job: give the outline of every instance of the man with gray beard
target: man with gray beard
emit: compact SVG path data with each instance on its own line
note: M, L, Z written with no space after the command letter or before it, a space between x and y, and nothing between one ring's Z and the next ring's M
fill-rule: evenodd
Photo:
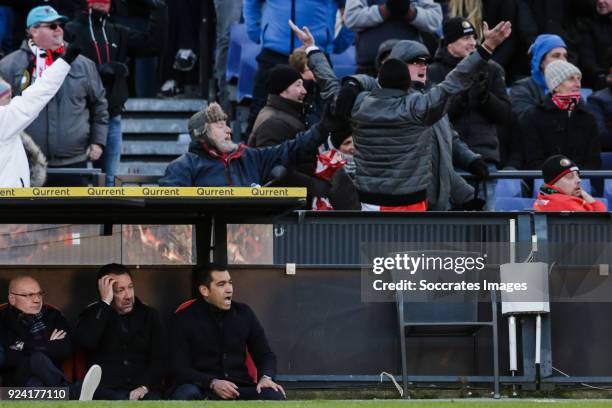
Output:
M319 145L337 128L344 126L344 122L331 115L328 108L319 123L306 132L299 134L295 139L289 140L279 145L263 148L253 148L234 143L231 138L231 128L226 125L227 116L219 104L214 103L197 113L189 120L188 129L192 139L188 152L171 162L159 182L159 186L196 186L213 187L217 186L248 187L264 184L271 179L272 168L281 165L293 170L296 162L302 162L304 157L315 156Z

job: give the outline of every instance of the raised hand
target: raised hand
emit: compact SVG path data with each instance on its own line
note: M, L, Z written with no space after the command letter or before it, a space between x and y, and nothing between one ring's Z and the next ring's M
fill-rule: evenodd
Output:
M292 20L289 20L288 23L290 27L295 34L302 43L305 48L315 45L315 41L313 36L307 26L305 26L301 29L294 24Z
M113 291L113 287L114 279L110 275L106 275L98 280L98 287L101 300L108 304L112 302L114 294Z
M488 23L483 22L483 30L485 39L483 45L487 48L493 51L509 37L512 31L512 24L508 21L500 21L493 29L489 29Z

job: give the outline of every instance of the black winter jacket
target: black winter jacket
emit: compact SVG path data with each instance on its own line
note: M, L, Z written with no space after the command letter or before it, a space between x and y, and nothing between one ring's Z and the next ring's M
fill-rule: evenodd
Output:
M577 164L582 170L599 170L601 167L599 134L594 116L587 110L584 104L580 103L574 112L569 117L567 111L561 110L553 103L550 94L542 104L528 111L520 120L524 162L524 168L530 170L540 169L544 161L551 156L559 154L565 155Z
M177 384L195 384L207 390L212 379L221 379L231 381L239 385L253 385L245 363L247 348L257 368L259 378L264 375L272 377L276 375L276 357L270 348L263 329L250 307L245 304L233 302L230 311L221 311L200 298L191 305L173 316L171 332L172 367Z
M477 80L469 89L451 98L448 107L448 115L456 131L473 152L480 154L487 162L498 163L500 159L497 126L510 123L511 117L511 106L509 98L506 92L504 71L502 67L493 61L489 61L486 69L482 69L476 76ZM450 54L445 46L441 46L436 54L433 64L429 67L428 74L429 81L435 84L441 83L462 59L454 57ZM478 93L481 86L484 93Z
M92 304L81 314L74 333L74 340L77 345L84 349L89 364L97 364L101 366L102 372L101 386L109 388L131 390L143 385L152 390L159 390L165 370L167 343L157 311L136 299L133 311L123 316L119 315L112 307L101 301Z
M4 386L24 386L23 379L15 370L26 359L34 352L41 352L51 359L58 369L62 370L62 362L72 356L72 344L69 326L66 320L60 311L44 304L42 310L44 321L49 337L54 329L62 330L68 333L64 339L51 341L47 340L34 339L21 320L23 313L8 304L0 313L0 328L2 332L0 336L6 355L5 365L0 370ZM21 352L13 347L17 342L24 342Z
M141 32L113 22L100 14L93 12L92 17L93 30L98 46L97 51L91 36L88 14L84 11L79 14L76 19L68 23L65 30L65 37L67 41L77 43L83 49L82 54L96 63L105 89L109 107L109 115L113 117L121 113L124 104L128 97L127 77L129 73L126 64L129 57L151 56L161 52L164 46L164 27L167 21L165 3L159 3L158 7L152 10L150 15L149 28L147 32ZM109 53L107 56L104 36L102 28L104 23L109 45Z

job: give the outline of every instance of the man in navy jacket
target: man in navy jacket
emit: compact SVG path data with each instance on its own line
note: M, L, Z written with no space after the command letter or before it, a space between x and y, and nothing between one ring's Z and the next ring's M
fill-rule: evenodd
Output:
M321 122L295 138L279 145L263 148L251 148L243 144L237 145L231 139L231 130L226 123L227 115L217 103L212 103L205 109L197 113L190 119L188 127L192 140L189 151L169 164L164 175L159 182L159 186L202 186L206 187L223 186L248 187L262 185L269 181L272 169L279 164L292 169L296 162L304 162L307 157L316 155L318 147L335 127L342 125L327 110Z
M269 345L263 329L253 311L248 305L233 301L233 286L230 274L224 265L210 264L199 271L199 298L173 316L171 332L172 336L172 369L177 385L172 399L187 400L210 399L239 400L282 400L285 396L282 386L274 382L277 360ZM249 375L246 363L247 348L257 368L256 384Z

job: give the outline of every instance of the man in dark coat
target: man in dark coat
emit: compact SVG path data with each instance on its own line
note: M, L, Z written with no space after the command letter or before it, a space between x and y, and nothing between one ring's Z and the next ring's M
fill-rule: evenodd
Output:
M97 364L104 368L100 386L94 395L94 399L111 400L150 400L161 399L160 391L164 370L166 343L158 312L153 308L142 303L135 295L135 290L130 271L125 266L118 264L108 264L101 268L97 275L100 300L92 304L81 314L74 333L75 343L85 351L89 364Z
M579 51L580 65L584 74L584 86L598 90L606 87L606 77L608 73L608 67L606 57L608 53L612 50L612 0L597 0L596 9L596 14L588 18L583 19L579 24L580 34L580 47Z
M580 168L588 170L597 170L601 167L599 135L595 119L582 102L580 93L581 81L581 72L576 66L564 61L554 61L547 66L545 73L547 85L552 93L548 95L543 103L527 112L520 120L522 138L523 153L525 160L525 169L540 169L547 158L557 154L563 154L577 164Z
M79 11L74 20L67 24L65 31L65 37L68 41L77 43L82 50L82 54L93 61L96 65L104 86L108 103L109 121L107 143L101 160L103 169L106 174L106 186L113 186L120 160L122 140L121 115L125 103L128 98L128 89L127 78L129 74L127 65L128 57L152 56L162 51L164 42L165 4L162 0L155 3L156 7L151 10L148 30L141 32L113 22L110 17L111 0L87 0L84 7Z
M0 365L0 372L4 386L21 387L69 387L69 399L91 400L101 378L101 368L95 364L88 370L82 383L69 384L61 368L64 361L72 357L72 344L68 323L60 311L44 303L44 292L37 281L28 275L12 279L9 283L8 305L0 311L0 340L6 354L4 366Z
M448 108L448 115L455 129L461 138L473 152L480 154L489 167L489 171L495 171L500 162L499 141L497 127L509 124L511 117L511 106L509 98L506 92L504 70L499 64L490 60L486 65L476 76L477 80L465 91L451 98ZM438 50L434 59L434 63L428 69L429 80L434 84L441 83L454 68L465 58L473 52L476 46L475 29L469 21L461 18L451 18L444 23L444 37L442 45ZM495 183L487 183L487 197L482 196L487 202L487 209L494 210L494 199Z
M299 134L295 139L286 141L280 145L263 148L251 148L243 144L237 145L231 139L231 130L226 123L227 115L217 103L212 103L207 108L196 114L190 119L188 127L192 140L188 152L170 163L159 182L159 186L225 186L248 187L264 184L270 180L273 168L280 165L287 167L289 171L293 170L297 163L301 163L308 157L315 157L318 148L331 132L342 125L326 110L321 121L307 132Z
M280 65L271 70L266 81L266 90L268 94L267 104L258 114L248 141L249 146L254 147L273 146L294 138L297 134L306 130L307 126L305 122L304 102L307 92L303 85L303 80L299 72L285 65Z
M284 399L284 389L272 380L276 374L276 356L270 348L263 329L253 311L248 305L233 301L233 286L230 274L224 265L210 264L199 271L199 298L191 305L174 315L172 322L172 366L177 386L173 398L181 400L208 399L254 400L252 399L279 400ZM245 363L247 348L257 368L257 383L250 377Z

